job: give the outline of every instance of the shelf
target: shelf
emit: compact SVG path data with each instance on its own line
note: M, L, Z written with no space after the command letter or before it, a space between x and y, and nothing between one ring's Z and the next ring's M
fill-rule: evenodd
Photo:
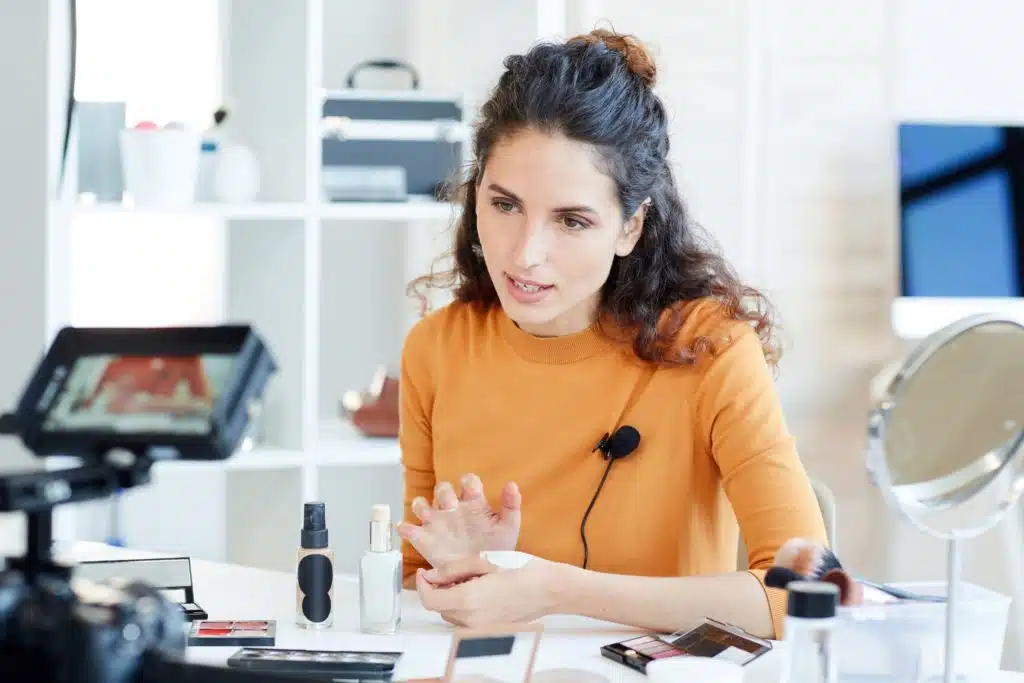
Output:
M321 421L319 430L320 436L318 450L314 459L317 465L396 465L400 463L400 449L396 438L375 438L365 437L358 433L350 424L339 419Z
M78 204L74 209L77 215L110 216L133 215L204 217L213 217L228 220L301 220L314 216L314 212L301 202L287 203L220 204L214 203L202 203L180 208L137 207L116 203ZM339 202L322 204L315 213L323 220L401 221L414 220L453 220L457 214L457 208L450 203L416 198L400 202Z
M312 464L318 467L333 466L391 466L400 464L400 451L397 440L392 438L370 438L360 435L349 425L337 419L321 422L321 438L315 452L311 454L300 450L271 447L261 447L236 453L226 461L198 461L178 460L159 463L171 468L223 469L227 471L243 471L298 468L305 464ZM71 466L75 459L63 458L49 461L49 468L54 469Z
M457 214L457 207L451 203L435 201L429 198L417 198L405 201L383 202L336 202L323 204L318 212L324 220L380 220L384 221L421 220L453 220Z
M245 204L222 204L212 203L198 203L180 208L140 207L117 203L77 204L74 211L80 215L138 215L171 216L180 215L194 217L215 217L225 219L275 219L302 220L306 215L306 206L300 202L257 203Z

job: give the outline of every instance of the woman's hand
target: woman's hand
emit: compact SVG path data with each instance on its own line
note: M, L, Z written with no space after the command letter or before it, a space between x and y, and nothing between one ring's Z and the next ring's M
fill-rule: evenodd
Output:
M404 522L398 525L397 531L400 537L408 541L432 567L439 567L461 559L478 556L482 550L515 550L521 523L521 495L515 483L507 483L501 493L500 507L496 512L485 498L482 483L477 475L469 474L462 477L462 495L457 496L451 484L443 481L435 487L434 506L420 496L412 502L412 511L420 521L420 525Z
M417 572L416 585L422 604L426 609L436 612L452 625L477 628L498 624L529 622L549 614L554 609L553 563L535 557L519 569L503 570L479 556L456 561L441 567Z

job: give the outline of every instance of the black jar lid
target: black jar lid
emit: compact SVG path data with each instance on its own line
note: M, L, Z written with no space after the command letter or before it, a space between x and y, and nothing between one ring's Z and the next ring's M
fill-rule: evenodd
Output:
M815 619L831 618L835 616L839 599L839 588L834 584L822 581L795 581L789 583L787 587L788 595L787 614L792 617Z

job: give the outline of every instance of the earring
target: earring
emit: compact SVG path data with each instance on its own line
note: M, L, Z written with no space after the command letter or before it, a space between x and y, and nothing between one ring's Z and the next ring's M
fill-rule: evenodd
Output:
M473 253L478 259L483 260L483 251L482 246L478 243L474 243L471 248Z

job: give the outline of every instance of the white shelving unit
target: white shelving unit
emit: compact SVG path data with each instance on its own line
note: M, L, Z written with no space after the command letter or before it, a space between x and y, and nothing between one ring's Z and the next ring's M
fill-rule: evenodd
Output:
M224 99L230 105L232 134L252 148L261 164L261 197L251 205L200 204L172 214L224 220L226 305L225 321L251 321L268 342L281 368L264 408L265 443L224 463L169 463L156 466L153 484L124 496L122 514L128 544L282 570L293 568L303 500L325 499L340 571L352 570L364 544L366 515L371 503L386 502L400 515L402 479L395 440L361 438L337 416L336 404L344 391L362 387L380 362L396 368L404 333L415 320L415 305L404 296L406 282L424 272L445 245L445 233L458 214L456 206L421 198L399 203L323 203L320 190L322 97L327 90L340 88L346 71L361 60L383 57L405 58L417 67L424 92L464 97L471 104L480 102L501 72L503 58L545 37L564 37L567 31L592 23L584 14L595 10L593 1L533 0L500 7L468 0L452 0L440 6L428 0L386 0L369 7L351 0L220 0ZM144 216L152 211L120 204L77 205L77 213L99 216ZM77 536L103 539L108 511L79 515Z

